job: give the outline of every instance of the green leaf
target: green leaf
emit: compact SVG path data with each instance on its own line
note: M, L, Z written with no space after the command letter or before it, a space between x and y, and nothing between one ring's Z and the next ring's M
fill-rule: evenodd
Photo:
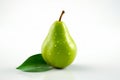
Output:
M15 69L17 69L27 72L40 72L47 71L52 69L52 67L46 63L42 57L42 54L38 54L31 56L22 64L18 67Z

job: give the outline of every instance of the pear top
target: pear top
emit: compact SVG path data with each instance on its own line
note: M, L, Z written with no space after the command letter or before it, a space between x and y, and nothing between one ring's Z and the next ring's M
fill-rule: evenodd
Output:
M62 12L59 18L59 22L60 22L62 17L65 12L63 9Z

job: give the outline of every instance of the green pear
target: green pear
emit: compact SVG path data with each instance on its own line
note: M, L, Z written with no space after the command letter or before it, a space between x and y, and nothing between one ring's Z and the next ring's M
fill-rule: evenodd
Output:
M66 26L64 23L64 22L61 21L62 16L65 12L63 10L58 21L55 21L52 25L47 36L44 41L42 45L42 49L41 50L43 58L48 64L56 68L64 68L71 64L75 58L76 57L76 53L77 49L76 45L74 41L70 35Z

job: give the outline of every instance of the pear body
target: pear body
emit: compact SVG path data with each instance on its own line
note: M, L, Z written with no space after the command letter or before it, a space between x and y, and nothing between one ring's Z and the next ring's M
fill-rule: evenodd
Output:
M48 64L56 68L64 68L71 64L75 58L77 49L76 46L76 45L69 33L67 28L65 24L61 21L55 21L50 28L49 32L42 45L42 49L41 50L43 58Z

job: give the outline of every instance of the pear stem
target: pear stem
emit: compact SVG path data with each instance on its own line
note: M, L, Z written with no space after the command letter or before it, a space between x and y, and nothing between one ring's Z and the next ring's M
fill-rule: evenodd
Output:
M59 20L60 22L62 17L65 12L64 10L63 10L59 18Z

